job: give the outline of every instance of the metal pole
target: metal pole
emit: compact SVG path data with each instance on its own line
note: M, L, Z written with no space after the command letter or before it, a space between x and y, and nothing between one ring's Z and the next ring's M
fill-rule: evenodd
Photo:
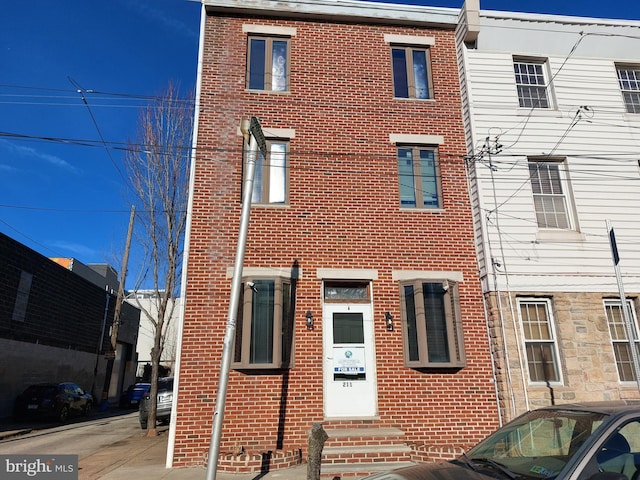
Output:
M236 325L236 318L242 282L242 274L247 234L249 222L257 151L258 143L254 135L249 135L248 121L243 121L242 128L245 138L249 137L249 148L247 154L247 166L244 184L243 201L236 255L231 288L231 296L224 339L217 395L213 417L213 424L207 465L206 480L216 480L217 460L219 455L221 434L230 367L233 343Z
M620 271L619 266L619 256L614 231L609 220L606 220L612 254L621 304L621 310L623 313L627 335L630 343L630 348L632 356L637 385L640 391L640 362L636 345L636 336L635 331L632 327L631 315L629 311L629 307L627 303Z

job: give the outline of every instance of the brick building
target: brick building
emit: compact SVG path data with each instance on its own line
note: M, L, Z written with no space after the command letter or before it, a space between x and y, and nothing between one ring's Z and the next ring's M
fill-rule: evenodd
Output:
M329 435L323 458L323 475L339 476L347 473L331 462L355 461L346 446L354 446L372 462L377 455L399 461L453 457L498 426L496 396L474 245L472 216L463 159L466 154L455 40L458 9L315 0L302 4L294 2L218 0L204 2L199 82L196 160L193 165L188 252L185 265L184 314L179 354L177 399L169 447L169 463L176 467L204 463L208 452L240 217L245 148L239 127L242 119L255 116L260 119L270 154L258 159L236 331L220 450L219 469L260 469L266 458L273 468L304 458L311 424L321 421ZM375 448L355 444L352 433L371 443L384 444ZM380 467L362 464L353 471L366 472Z

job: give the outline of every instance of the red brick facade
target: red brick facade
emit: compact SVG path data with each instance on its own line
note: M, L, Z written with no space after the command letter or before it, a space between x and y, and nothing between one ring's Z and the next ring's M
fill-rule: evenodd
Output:
M304 456L312 423L323 422L323 281L317 269L374 270L371 288L377 374L377 416L362 423L401 428L410 443L427 447L469 447L498 426L495 393L474 245L470 207L463 159L465 151L453 24L448 28L340 22L212 13L206 19L197 152L188 263L174 457L174 467L204 463L208 450L231 284L227 271L233 266L241 207L243 137L237 133L242 118L258 116L266 133L271 129L295 129L290 142L289 200L287 206L252 206L244 268L291 268L297 261L301 274L296 287L293 363L288 370L231 371L220 454L302 450ZM454 271L463 275L459 287L466 367L457 369L414 369L404 366L400 290L394 271ZM443 136L439 151L443 209L400 209L396 144L389 142L392 134ZM296 28L290 42L290 91L286 93L256 92L245 88L247 45L246 24ZM390 46L384 41L385 34L432 37L431 62L435 99L426 101L393 98ZM307 310L313 312L316 327L309 331L304 323ZM388 310L394 318L394 331L388 331L383 317Z

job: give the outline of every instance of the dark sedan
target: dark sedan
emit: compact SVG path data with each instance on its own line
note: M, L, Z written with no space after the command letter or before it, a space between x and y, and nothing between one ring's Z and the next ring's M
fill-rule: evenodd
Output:
M119 405L122 408L138 408L139 404L141 400L148 392L150 388L150 383L137 383L133 385L130 385L126 391L121 395Z
M93 398L75 383L65 382L61 383L44 383L29 386L25 391L16 398L14 409L14 415L17 419L32 418L53 418L63 422L67 420L70 415L86 415L91 411L93 404Z
M457 459L446 462L416 465L365 477L369 480L526 480L552 479L559 480L635 480L640 477L640 401L615 401L551 406L528 412L508 423Z

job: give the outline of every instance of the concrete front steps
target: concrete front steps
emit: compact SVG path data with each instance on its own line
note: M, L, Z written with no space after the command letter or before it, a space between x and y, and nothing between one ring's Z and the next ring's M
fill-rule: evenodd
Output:
M326 480L337 480L345 478L359 478L370 474L402 467L412 465L412 449L404 443L404 432L398 428L388 427L379 427L368 424L357 425L357 423L349 422L347 424L328 422L324 424L324 429L328 436L322 452L321 479Z

